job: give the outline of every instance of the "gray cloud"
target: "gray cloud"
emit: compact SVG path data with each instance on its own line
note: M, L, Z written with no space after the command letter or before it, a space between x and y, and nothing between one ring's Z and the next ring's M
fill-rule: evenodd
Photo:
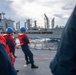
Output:
M64 10L71 10L72 8L73 7L67 6L68 7L64 6L61 8Z
M29 2L34 2L36 0L26 0Z
M54 14L55 17L59 18L63 18L62 14Z
M9 11L10 9L10 4L9 6L10 3L4 0L0 0L0 12L3 11Z
M12 20L16 19L16 15L15 11L12 10L10 6L11 5L11 1L1 0L0 1L0 13L4 12L5 14L5 16L3 17L7 18L11 18Z
M59 2L57 1L46 1L42 2L36 2L43 6L48 6L46 7L51 6L52 6L56 4L57 3Z
M61 14L54 14L54 16L60 19L62 19L66 20L67 18L62 16L65 16Z
M54 16L60 19L60 23L62 23L64 20L66 20L65 16L67 16L67 13L69 14L70 13L70 10L73 10L74 6L76 5L76 0L44 0L44 1L42 0L41 1L38 1L38 0L22 0L20 1L21 2L21 6L25 4L26 5L26 3L29 3L29 4L33 3L33 2L41 6L43 6L49 8L49 10L54 10L54 11L50 11L50 14L49 14L49 12L46 12L46 11L48 11L48 10L45 10L46 13L49 14L49 16L53 17L52 16ZM21 9L21 11L17 11L18 9L16 10L16 7L14 6L11 7L12 4L15 2L15 0L0 0L0 12L2 12L2 11L5 12L7 14L5 15L7 18L10 18L16 20L17 22L18 20L25 21L25 19L24 18L26 18L26 16L25 17L20 17L22 14L26 14L26 12L25 13L21 13L21 14L16 14L20 12L24 12L24 10ZM55 7L58 6L58 9ZM50 15L50 14L54 14L54 15ZM57 14L57 13L60 13L60 14ZM55 11L57 11L56 13ZM25 9L25 7L24 8ZM18 1L18 0L17 1ZM19 3L20 4L20 3ZM20 6L20 5L19 6ZM15 10L14 9L15 9ZM20 10L20 9L19 9ZM27 10L26 10L27 11ZM55 13L55 14L54 13Z
M73 3L69 3L65 4L62 8L64 10L70 10L74 8L75 6L75 4Z
M35 1L36 0L22 0L22 2L30 2L31 3Z

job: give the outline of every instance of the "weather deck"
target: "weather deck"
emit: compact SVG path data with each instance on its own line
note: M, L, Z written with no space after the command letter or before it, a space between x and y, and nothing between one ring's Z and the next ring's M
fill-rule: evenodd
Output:
M31 50L34 55L35 64L39 66L39 68L37 69L31 69L31 65L30 64L26 66L25 62L26 62L24 58L24 55L21 49L20 47L19 51L17 48L15 53L17 57L16 59L15 66L16 69L19 69L19 71L18 75L52 75L51 71L50 70L49 65L56 52L56 50L52 51L54 50L35 50L31 49Z

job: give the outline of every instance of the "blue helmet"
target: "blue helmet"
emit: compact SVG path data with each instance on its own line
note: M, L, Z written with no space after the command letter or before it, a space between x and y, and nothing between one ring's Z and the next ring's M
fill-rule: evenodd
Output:
M9 26L6 30L7 33L12 33L13 31L14 30L10 27Z
M25 27L21 27L20 30L21 32L25 32L26 30L26 28Z

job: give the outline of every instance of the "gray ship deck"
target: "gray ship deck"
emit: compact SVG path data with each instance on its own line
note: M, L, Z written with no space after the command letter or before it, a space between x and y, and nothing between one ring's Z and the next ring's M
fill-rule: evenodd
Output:
M18 75L52 75L51 71L50 70L49 65L56 52L56 50L52 51L54 50L32 50L31 48L32 53L33 51L34 56L35 64L39 66L39 68L37 69L31 69L30 67L31 65L30 64L26 66L23 66L27 64L25 64L24 55L21 49L18 50L17 48L15 53L17 57L16 59L15 66L16 69L19 69L19 71Z

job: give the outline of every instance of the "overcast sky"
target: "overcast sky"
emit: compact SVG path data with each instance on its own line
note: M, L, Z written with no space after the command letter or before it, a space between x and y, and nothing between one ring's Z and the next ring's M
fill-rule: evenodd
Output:
M23 26L23 25L26 20L26 19L31 18L29 19L37 20L37 25L40 26L44 26L44 14L45 12L48 17L50 21L50 25L51 23L51 21L54 16L55 18L55 25L64 26L65 26L66 22L68 19L68 18L73 10L76 4L76 0L0 0L0 12L2 12L2 11L6 13L5 16L6 18L10 18L15 21L15 23L19 21L21 21L21 26Z

